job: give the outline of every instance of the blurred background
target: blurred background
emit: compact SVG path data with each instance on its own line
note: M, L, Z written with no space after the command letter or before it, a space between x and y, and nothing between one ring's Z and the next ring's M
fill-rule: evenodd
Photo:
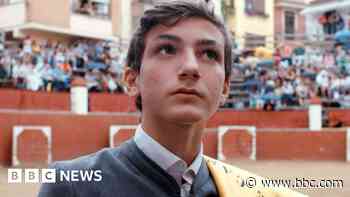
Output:
M206 0L224 20L232 34L234 55L229 99L209 121L203 140L205 154L231 163L264 176L290 179L305 178L343 180L343 188L311 189L297 189L312 196L350 196L350 134L348 130L350 119L350 0ZM105 147L114 147L132 136L140 115L134 105L134 98L127 95L125 84L122 79L127 49L132 34L143 12L157 1L150 0L0 0L0 196L36 196L40 184L7 184L7 168L44 167L53 161L70 159L93 152Z

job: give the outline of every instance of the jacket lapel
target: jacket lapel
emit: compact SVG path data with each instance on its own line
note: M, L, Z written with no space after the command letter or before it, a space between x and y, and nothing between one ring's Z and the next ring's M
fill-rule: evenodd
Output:
M307 195L293 191L287 188L281 187L264 187L261 183L264 178L249 172L230 165L224 163L206 156L205 155L205 160L207 164L209 171L217 188L220 197L275 197L306 197ZM247 179L252 179L256 182L254 187L250 187L245 184Z
M222 197L228 197L236 196L238 197L243 195L240 191L240 186L239 179L234 179L230 176L229 175L225 169L220 167L217 162L206 157L205 159L210 173L217 188L219 196Z

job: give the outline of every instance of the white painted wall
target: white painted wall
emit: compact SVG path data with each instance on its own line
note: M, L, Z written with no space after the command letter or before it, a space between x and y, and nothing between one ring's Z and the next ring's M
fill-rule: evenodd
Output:
M222 1L220 0L213 0L215 11L215 13L221 17L223 17L222 14Z
M70 18L70 28L71 32L75 33L79 33L83 32L88 35L104 36L108 37L112 36L112 24L111 20L102 19L76 14L72 14Z
M121 4L121 8L122 16L123 17L121 22L123 23L121 25L122 29L121 36L122 40L129 40L131 35L131 31L132 27L131 26L132 22L131 5L131 0L122 0Z
M0 30L3 28L7 29L10 28L20 25L23 25L26 21L26 10L25 3L17 3L15 4L11 4L3 6L0 6Z

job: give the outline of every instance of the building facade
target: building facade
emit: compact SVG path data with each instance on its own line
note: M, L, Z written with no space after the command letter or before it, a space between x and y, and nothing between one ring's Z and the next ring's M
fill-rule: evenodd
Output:
M42 38L60 40L66 40L72 37L83 37L95 39L103 39L115 41L119 41L128 40L131 34L131 0L42 0L0 0L0 32L12 32L14 38L22 38L28 35L34 38Z
M305 39L305 16L299 13L305 8L306 8L307 4L304 0L276 0L275 5L275 19L274 23L275 39L275 47L282 49L282 51L288 50L292 50L294 48L298 47L304 43Z
M318 0L311 2L311 4L301 12L305 16L306 20L306 27L307 25L306 33L309 39L315 41L323 41L333 39L337 32L344 31L350 31L350 0Z
M223 14L239 48L253 48L261 46L266 47L272 49L274 46L274 16L275 18L274 8L275 0L222 0L222 6Z
M130 0L132 1L131 5L132 15L132 29L134 30L136 26L139 19L142 15L145 10L155 4L157 2L166 1L168 0ZM222 0L207 0L210 6L213 6L215 11L218 15L222 16Z

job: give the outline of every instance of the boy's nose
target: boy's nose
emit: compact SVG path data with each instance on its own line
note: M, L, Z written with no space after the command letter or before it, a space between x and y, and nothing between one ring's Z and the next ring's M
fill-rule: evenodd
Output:
M196 79L196 80L200 78L199 65L196 56L195 52L191 50L187 50L182 58L183 60L181 63L179 73L179 77L184 78L189 78Z

